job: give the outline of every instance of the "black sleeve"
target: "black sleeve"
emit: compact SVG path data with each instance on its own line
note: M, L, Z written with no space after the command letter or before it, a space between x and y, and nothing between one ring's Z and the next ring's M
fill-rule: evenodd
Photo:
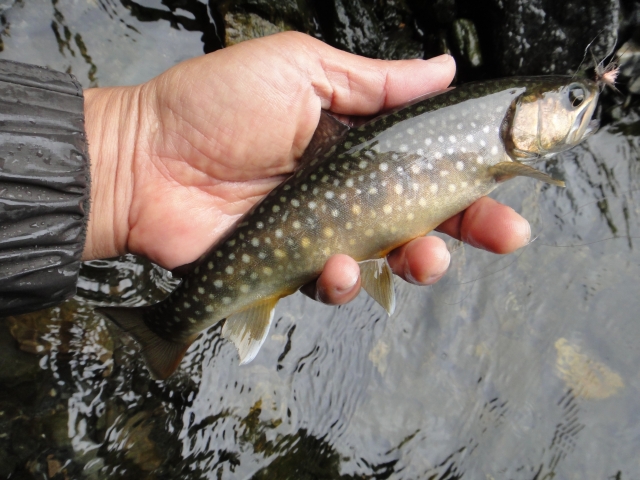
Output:
M84 104L81 86L73 76L39 67L7 61L0 61L0 316L27 312L51 306L74 295L85 238L88 215L90 178L87 145L84 129Z

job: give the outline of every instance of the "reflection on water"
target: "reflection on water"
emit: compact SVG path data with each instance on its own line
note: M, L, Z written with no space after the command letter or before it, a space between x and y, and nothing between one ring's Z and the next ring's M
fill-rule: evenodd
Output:
M235 350L214 327L193 344L177 374L166 382L151 381L133 342L92 310L95 303L120 302L133 306L162 299L178 282L168 272L134 257L86 263L82 271L78 298L56 308L0 321L0 478L371 479L470 479L636 478L640 432L638 366L640 362L637 281L640 277L639 128L636 100L630 97L627 105L614 105L602 115L611 123L579 147L544 166L547 171L568 181L564 190L523 179L511 180L495 195L530 219L535 240L525 249L503 258L449 240L453 264L446 278L433 288L419 288L397 281L398 311L391 319L364 293L351 305L332 309L295 294L278 304L272 330L256 360L240 368ZM181 60L218 47L228 21L240 37L252 31L237 6L273 25L302 25L295 2L287 2L284 11L267 13L269 1L230 2L112 1L85 2L0 2L5 58L22 59L74 72L86 86L134 83L147 79ZM368 22L406 20L406 6L361 1ZM409 42L403 53L415 51L415 37L405 31L397 41L386 37L385 46ZM370 27L385 36L385 23Z

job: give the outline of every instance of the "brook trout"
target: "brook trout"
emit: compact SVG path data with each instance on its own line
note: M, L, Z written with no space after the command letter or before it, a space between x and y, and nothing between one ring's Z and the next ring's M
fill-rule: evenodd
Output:
M427 232L493 190L499 183L516 176L528 176L555 185L565 185L532 167L530 163L573 147L595 131L598 122L591 120L599 94L599 84L589 80L558 76L504 79L469 84L423 97L405 107L379 117L358 128L350 128L325 114L296 172L249 211L227 235L195 263L181 284L165 301L149 307L98 309L137 339L150 372L157 378L166 378L177 368L185 352L200 332L226 318L221 334L237 346L241 363L252 361L267 335L277 301L318 277L331 254L344 253L361 262L362 287L390 313L395 304L391 269L383 258L393 249Z

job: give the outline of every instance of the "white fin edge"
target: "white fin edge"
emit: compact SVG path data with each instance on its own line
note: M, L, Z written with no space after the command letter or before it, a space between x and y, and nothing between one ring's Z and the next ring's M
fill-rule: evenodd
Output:
M386 258L364 261L359 263L361 275L361 283L366 292L379 304L385 309L390 316L394 313L396 305L395 292L393 280L393 274Z
M246 364L252 361L256 356L265 340L274 316L275 306L278 300L268 299L234 314L229 316L226 320L221 333L223 337L231 341L236 346L240 360L240 365Z

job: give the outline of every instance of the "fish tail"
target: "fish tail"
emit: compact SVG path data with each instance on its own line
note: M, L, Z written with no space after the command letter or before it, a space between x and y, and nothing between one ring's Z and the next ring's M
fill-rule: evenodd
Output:
M153 378L163 380L169 377L177 368L192 342L192 339L182 342L163 339L151 330L144 321L144 314L148 307L133 308L113 307L96 308L96 311L113 321L118 327L132 336L140 346L143 358Z

